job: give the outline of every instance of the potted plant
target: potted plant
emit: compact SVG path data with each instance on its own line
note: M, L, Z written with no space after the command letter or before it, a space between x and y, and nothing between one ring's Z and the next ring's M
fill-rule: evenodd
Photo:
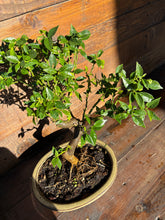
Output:
M48 31L43 30L39 31L41 35L34 40L30 39L25 35L20 38L7 38L3 40L0 49L0 62L1 66L0 83L0 89L4 89L14 84L19 88L24 91L26 99L22 104L26 109L28 116L31 116L35 124L41 119L48 118L62 128L68 128L73 130L73 136L71 141L60 146L56 149L55 147L42 158L36 166L33 173L32 187L36 197L44 206L60 211L70 211L81 207L92 202L103 194L112 184L116 176L117 170L117 164L115 156L111 148L97 139L96 131L101 129L105 125L107 116L120 122L128 117L132 117L135 124L139 126L145 127L144 121L146 114L152 122L152 120L159 120L158 116L151 110L159 104L160 98L154 98L147 90L151 89L156 90L162 88L158 82L154 80L146 78L141 65L137 61L135 71L127 75L122 64L118 66L114 74L105 75L99 72L97 68L104 69L104 61L100 59L103 51L99 50L96 54L86 55L84 40L90 38L90 32L86 30L79 32L71 25L70 34L63 36L54 37L59 26L53 28ZM75 116L72 109L73 105L73 98L84 104L79 116ZM90 106L90 97L95 91L96 101ZM122 98L128 96L128 102L124 102ZM81 62L85 62L84 66Z

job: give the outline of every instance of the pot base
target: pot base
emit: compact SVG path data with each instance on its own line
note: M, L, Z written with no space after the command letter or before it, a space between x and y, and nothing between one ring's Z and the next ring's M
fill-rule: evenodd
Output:
M110 175L104 184L95 192L87 197L82 199L83 200L76 201L70 202L72 203L62 204L56 203L49 200L44 196L43 195L38 188L38 176L40 169L45 161L52 155L52 152L47 153L38 163L35 168L33 173L32 184L32 188L35 196L40 203L46 207L47 207L50 209L55 210L59 212L63 212L72 211L78 209L87 205L93 202L104 194L110 187L114 181L117 173L117 163L116 158L111 148L107 145L101 141L97 140L97 142L96 144L101 146L103 148L108 152L109 156L112 163L112 170ZM64 144L67 146L68 143Z

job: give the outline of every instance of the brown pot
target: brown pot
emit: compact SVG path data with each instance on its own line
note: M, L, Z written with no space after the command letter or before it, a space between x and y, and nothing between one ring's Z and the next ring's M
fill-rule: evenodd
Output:
M43 156L34 169L32 176L32 188L34 195L39 202L46 207L50 209L55 210L59 212L63 212L72 211L83 207L93 202L100 197L110 188L114 181L117 173L117 161L113 151L110 147L103 142L99 140L98 139L96 143L102 147L102 148L106 149L112 162L112 171L109 177L106 182L102 185L102 187L97 190L97 191L85 198L81 200L74 202L69 203L67 204L63 204L55 203L47 199L40 191L38 187L38 174L40 169L45 161L51 156L52 156L52 151L48 152L45 156ZM62 147L68 146L67 145L68 143L65 143Z

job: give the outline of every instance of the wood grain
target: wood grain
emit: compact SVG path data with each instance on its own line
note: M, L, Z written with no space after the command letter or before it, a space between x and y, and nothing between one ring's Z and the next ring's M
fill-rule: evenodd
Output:
M117 146L118 156L118 174L114 184L110 190L100 199L92 204L82 209L73 212L61 214L56 212L55 215L58 220L62 219L64 220L69 218L74 220L83 220L87 218L97 220L109 219L115 220L119 218L123 220L125 216L134 215L134 209L138 210L139 204L149 204L149 198L151 198L154 203L154 197L150 197L159 190L163 183L163 178L159 182L158 180L161 176L165 168L164 163L164 140L163 138L165 126L165 119L160 122L153 123L148 136L146 133L146 129L140 128L142 131L133 130L132 124L128 123L128 127L122 125L118 127L119 131L118 134L115 130L111 130L112 134L109 134L109 138L115 136L116 138L117 145L111 145L114 150ZM18 166L1 179L0 184L2 191L6 191L6 193L0 193L2 203L0 205L2 210L0 214L1 215L5 213L11 218L13 215L20 218L24 216L25 210L28 210L25 204L31 204L30 189L30 177L33 169L40 156L40 151L37 156L31 157L24 161ZM123 148L122 150L123 139L131 140L134 135L135 131L138 133L134 140L135 144L133 148L129 148L129 141L125 148L125 153L123 156ZM109 131L109 127L104 127L103 137L100 133L100 138L104 139L104 134ZM24 213L19 208L25 206ZM27 219L34 212L33 212L27 214ZM159 108L157 113L160 112L163 110ZM163 205L160 201L160 209ZM11 182L13 187L10 188Z
M63 26L61 28L61 33L66 33L69 29L71 23L79 30L101 23L127 12L143 6L155 1L141 0L137 2L126 1L126 3L122 0L118 2L119 7L117 7L115 0L104 0L106 1L93 0L87 1L73 0L71 1L67 1L60 4L50 6L41 10L37 10L33 12L18 16L14 18L5 20L0 23L0 27L1 31L0 35L0 39L10 36L17 37L24 33L31 37L31 36L35 37L39 29L44 28L49 29L54 26L57 25Z
M140 203L137 204L134 208L126 217L127 220L132 220L151 219L161 219L163 220L165 215L165 206L164 202L165 198L165 171L159 178L154 181L154 185L152 189L147 192L142 198ZM158 165L158 166L162 166L162 163Z
M125 219L129 212L135 207L142 203L143 194L145 195L153 188L154 182L156 179L160 178L165 168L164 160L165 156L165 151L162 149L165 144L165 140L161 138L164 133L165 125L164 121L156 130L154 130L150 136L145 138L142 142L138 144L121 159L118 163L118 175L116 180L111 189L101 198L95 202L91 205L86 207L79 210L68 213L56 214L58 220L66 220L69 218L73 220L82 220L86 218L98 220L112 219L113 220L121 219ZM160 200L163 201L165 197Z
M36 0L1 0L0 3L0 21L6 20L10 18L15 17L21 14L25 14L25 13L29 12L46 7L60 3L65 1L67 0L46 0L48 1Z
M13 18L7 19L0 22L0 39L9 36L17 37L23 34L34 37L38 34L38 30L43 28L48 29L56 25L61 25L57 34L65 34L69 32L71 22L78 30L88 28L91 32L92 37L86 42L86 46L88 54L95 53L100 49L104 49L104 53L102 57L105 61L105 66L104 73L108 74L115 71L116 66L123 62L126 69L130 71L134 70L136 61L139 61L148 73L158 66L164 63L165 57L165 46L164 42L165 30L164 12L165 12L165 0L149 0L129 1L120 0L116 2L115 0L109 0L101 1L97 0L83 1L78 0L62 1L50 1L45 2L32 0L25 2L24 7L21 0L12 1L10 0L1 5L2 12L4 10L2 6L15 4L15 14ZM5 106L0 104L0 146L5 147L11 151L17 157L38 140L33 137L34 130L30 119L26 117L26 112L22 112L16 105ZM75 116L79 115L83 108L83 104L79 102L75 98L73 99L74 105L73 109ZM43 131L44 137L57 129L52 123L49 127L46 125ZM91 107L96 99L94 90L90 100ZM24 137L20 138L21 129L31 131L25 133ZM16 10L23 7L21 16L19 11ZM82 58L80 65L85 64Z

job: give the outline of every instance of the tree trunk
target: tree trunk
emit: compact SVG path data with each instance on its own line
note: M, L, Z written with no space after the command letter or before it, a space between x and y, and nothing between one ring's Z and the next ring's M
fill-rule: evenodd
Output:
M74 154L79 142L83 132L81 130L79 127L75 127L74 136L74 137L70 142L69 144L70 148L62 155L66 160L70 162L72 166L78 165L77 164L79 160L78 159Z

